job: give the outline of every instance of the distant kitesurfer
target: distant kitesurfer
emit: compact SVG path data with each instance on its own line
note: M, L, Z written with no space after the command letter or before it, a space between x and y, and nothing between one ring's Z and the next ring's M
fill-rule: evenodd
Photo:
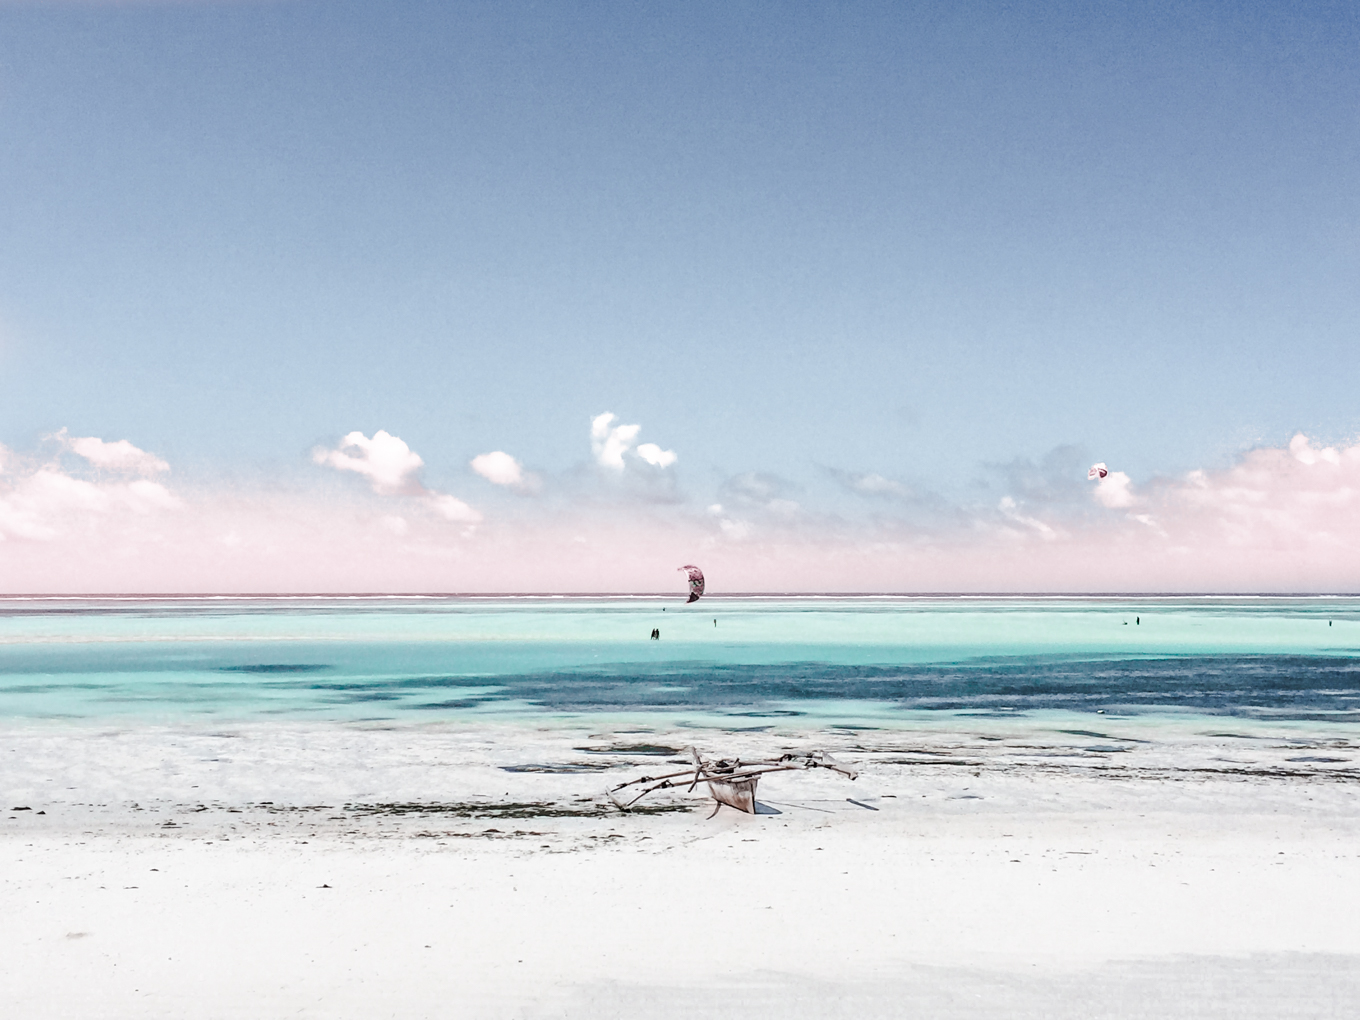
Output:
M687 603L691 603L698 600L704 594L705 586L705 581L703 573L696 565L686 565L677 569L686 573L689 587L689 595Z

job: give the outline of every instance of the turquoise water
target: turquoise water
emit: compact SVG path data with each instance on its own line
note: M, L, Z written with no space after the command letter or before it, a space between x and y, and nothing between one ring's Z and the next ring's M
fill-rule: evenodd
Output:
M1360 718L1360 599L1325 597L715 597L687 606L672 597L496 597L0 598L0 719L263 719L267 718L410 721L559 718L565 716L656 717L753 728L797 718L809 724L880 725L923 713L977 715L1054 710L1098 713L1232 715L1279 720Z

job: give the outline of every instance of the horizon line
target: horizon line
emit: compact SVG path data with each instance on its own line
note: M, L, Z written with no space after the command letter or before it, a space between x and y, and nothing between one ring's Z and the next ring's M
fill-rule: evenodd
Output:
M26 592L0 593L0 600L86 600L109 599L145 600L160 599L387 599L582 598L638 598L681 599L685 592L589 591L561 592L554 591L444 592L415 591L403 592L381 591L356 592L352 591L198 592L179 591L175 592ZM703 601L745 598L1203 598L1360 598L1360 592L1316 591L1019 591L772 591L705 593Z

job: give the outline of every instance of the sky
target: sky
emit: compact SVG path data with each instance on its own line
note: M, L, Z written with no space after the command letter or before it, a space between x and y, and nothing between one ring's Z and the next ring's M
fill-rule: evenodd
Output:
M716 591L1360 590L1360 15L1349 3L627 3L0 2L0 591L682 591L679 563L703 561Z

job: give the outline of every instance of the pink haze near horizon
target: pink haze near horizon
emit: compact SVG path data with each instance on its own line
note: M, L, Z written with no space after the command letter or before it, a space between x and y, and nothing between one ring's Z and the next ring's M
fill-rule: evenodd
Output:
M463 497L431 490L419 481L420 458L395 436L352 433L336 449L318 451L313 460L326 471L290 491L174 485L172 465L128 442L56 436L61 456L24 459L7 450L0 480L0 588L9 593L222 592L679 592L685 586L676 566L695 561L706 568L712 592L803 592L1360 591L1360 446L1318 447L1300 434L1285 448L1254 448L1229 468L1138 481L1117 470L1089 485L1087 501L1076 507L1004 497L992 504L957 507L945 520L919 527L880 517L849 520L776 499L737 507L615 498L607 487L545 501L542 482L505 454L480 458L487 480L531 495L502 513ZM597 445L604 475L620 473L607 434Z

